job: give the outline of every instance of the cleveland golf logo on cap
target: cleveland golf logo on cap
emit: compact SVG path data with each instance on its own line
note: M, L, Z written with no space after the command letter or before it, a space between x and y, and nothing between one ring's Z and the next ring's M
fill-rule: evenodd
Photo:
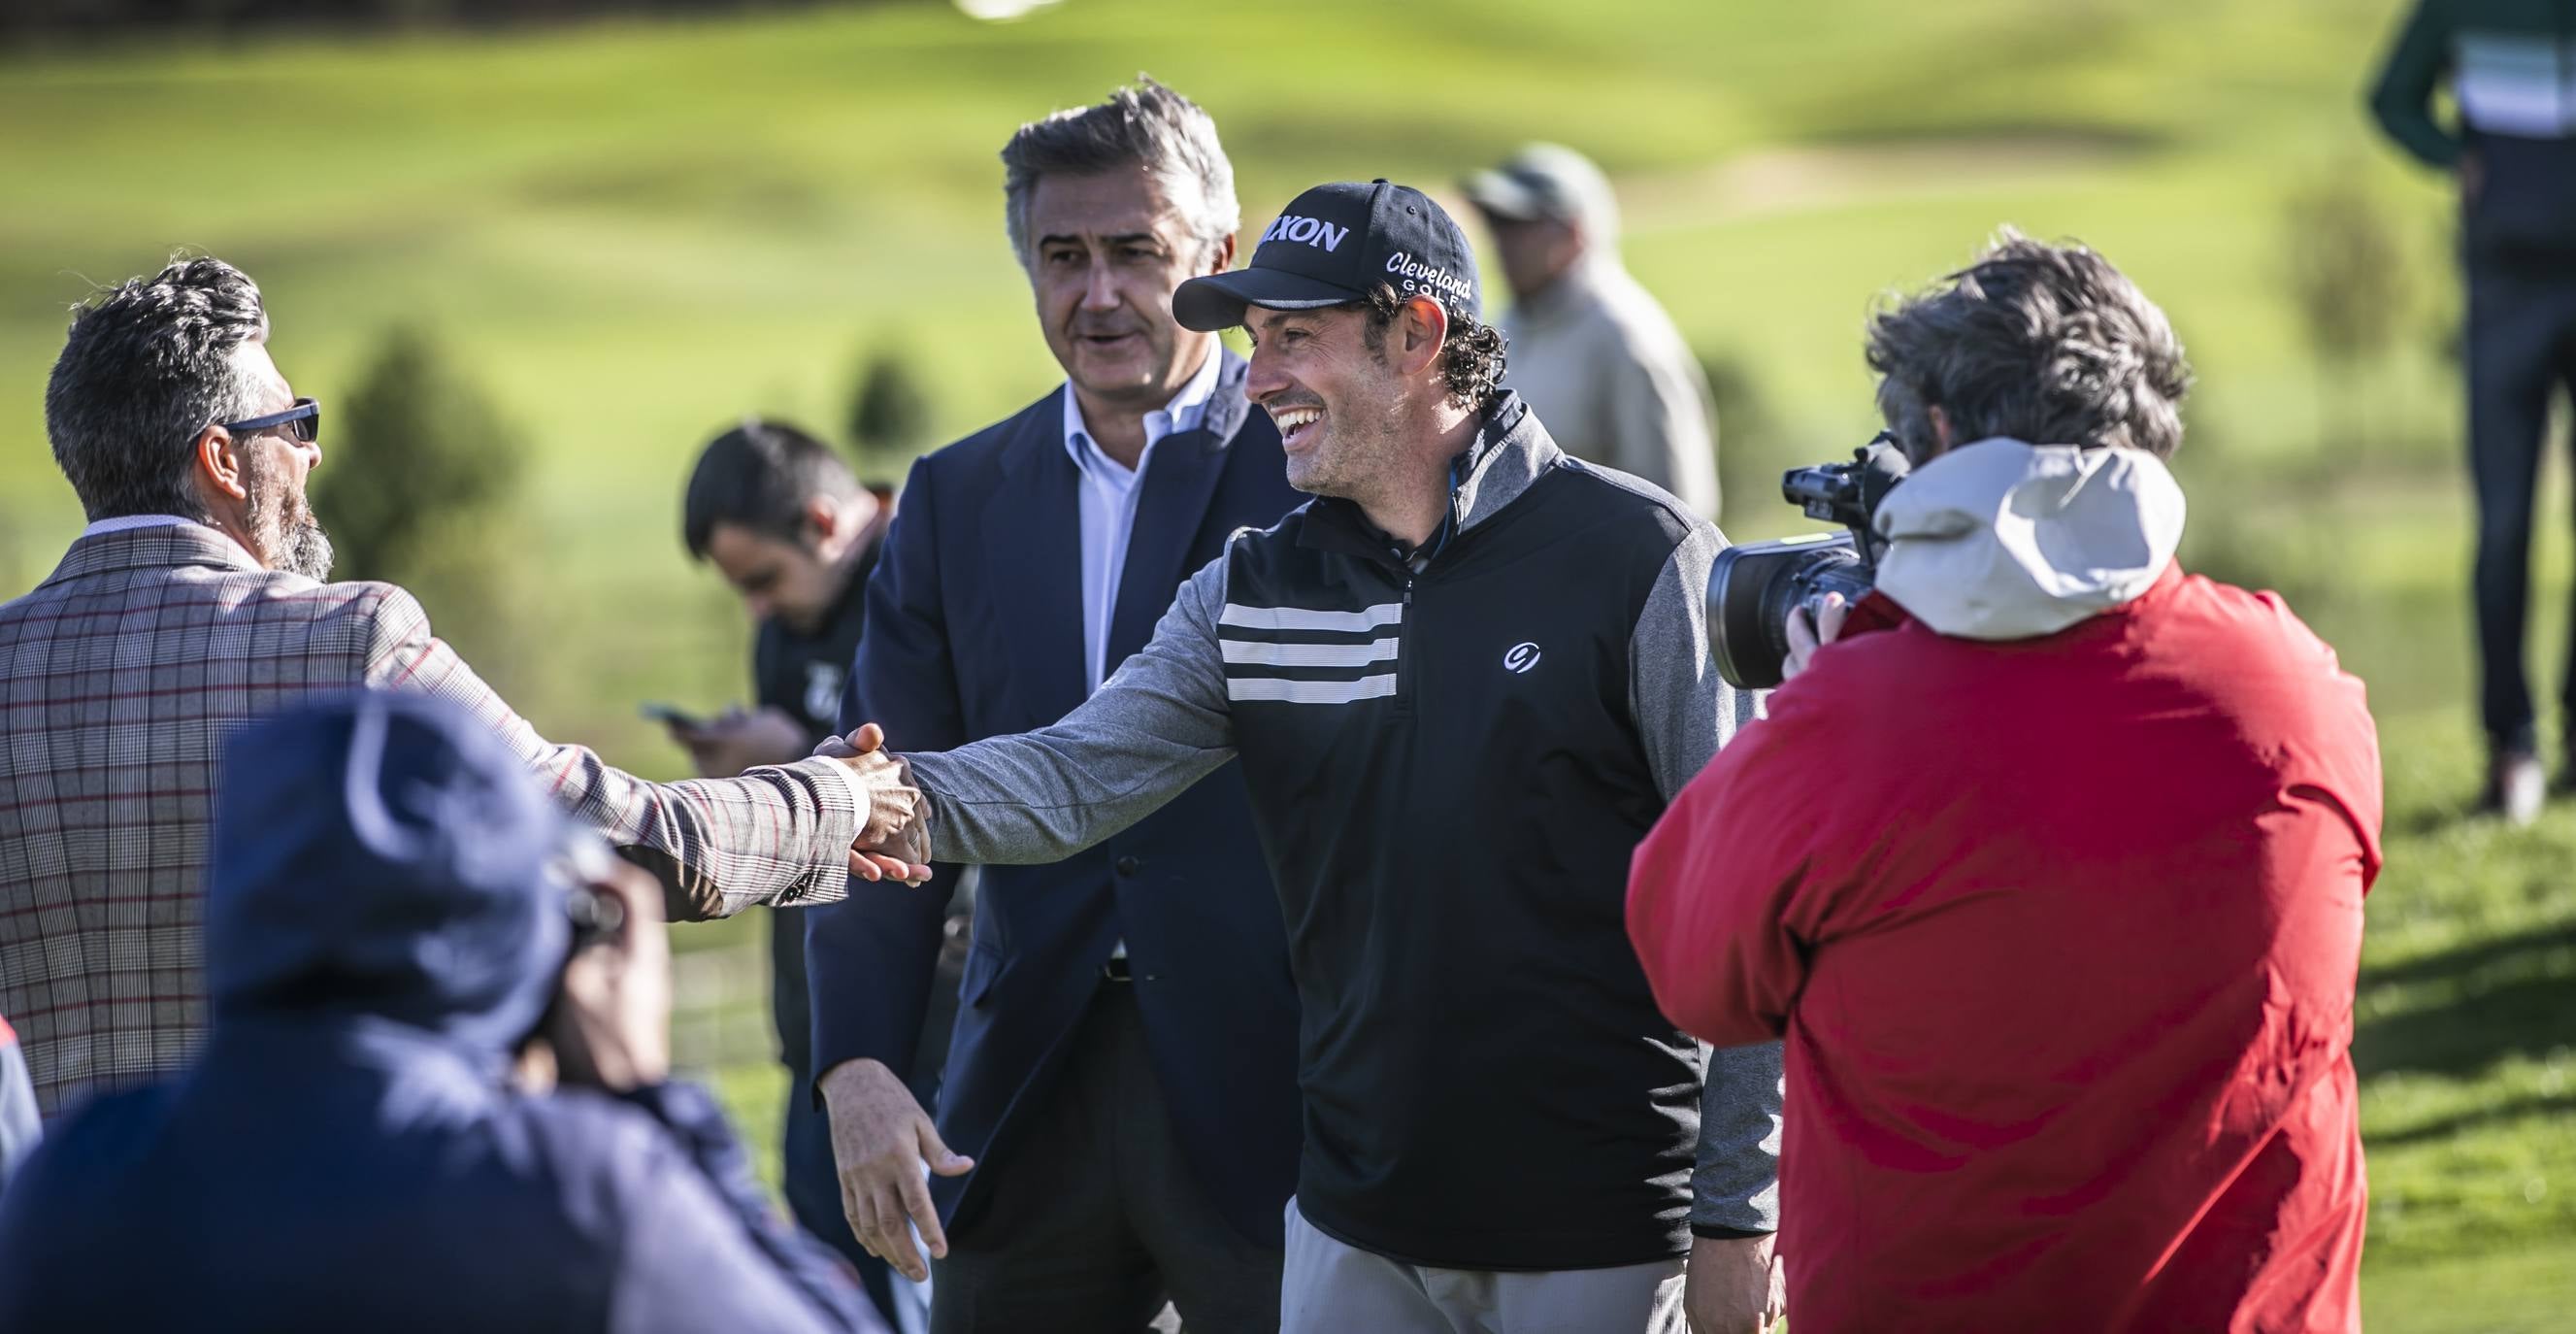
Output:
M1418 292L1445 299L1448 303L1469 303L1470 309L1475 299L1474 282L1443 267L1425 264L1405 251L1397 251L1388 258L1384 270L1396 278L1399 290L1407 295Z
M1260 243L1265 244L1273 240L1282 240L1314 246L1329 252L1335 251L1349 232L1348 226L1340 226L1312 217L1284 214L1274 221L1261 237Z

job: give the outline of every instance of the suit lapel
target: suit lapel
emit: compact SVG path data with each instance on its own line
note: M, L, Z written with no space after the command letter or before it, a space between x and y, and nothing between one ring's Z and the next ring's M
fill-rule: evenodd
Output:
M1035 412L1003 462L1002 476L983 509L984 548L991 563L991 586L1008 635L1027 649L1014 657L1007 670L1022 680L1032 710L1050 721L1074 709L1086 696L1081 599L1081 565L1078 468L1064 450L1061 388Z
M1112 618L1106 656L1111 668L1141 648L1182 584L1194 571L1185 564L1227 463L1228 446L1250 409L1242 393L1246 364L1221 347L1219 380L1198 428L1169 436L1155 445L1144 477Z

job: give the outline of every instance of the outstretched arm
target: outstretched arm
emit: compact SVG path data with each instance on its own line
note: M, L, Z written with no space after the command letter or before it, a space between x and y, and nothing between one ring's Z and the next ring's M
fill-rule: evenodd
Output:
M1038 731L982 741L946 753L907 755L913 783L924 792L932 857L943 862L1030 864L1062 860L1127 828L1227 761L1235 753L1215 617L1223 604L1227 558L1223 553L1184 584L1145 647L1126 661L1092 697L1056 724Z
M855 864L850 854L855 840L900 828L898 811L910 808L910 792L897 790L898 769L880 756L804 760L791 765L757 768L738 778L653 784L616 769L588 748L550 743L479 678L446 643L432 635L426 614L411 594L390 588L374 617L366 683L371 687L436 694L460 704L502 738L573 816L592 826L662 880L670 917L688 921L726 916L754 903L801 904L842 898Z

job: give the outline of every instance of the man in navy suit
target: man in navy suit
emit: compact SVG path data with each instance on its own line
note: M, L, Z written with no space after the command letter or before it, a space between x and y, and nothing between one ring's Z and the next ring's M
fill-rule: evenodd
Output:
M984 869L936 1125L904 1086L940 946L944 893L856 884L849 903L807 919L814 1054L851 1226L864 1244L916 1279L926 1271L912 1228L930 1251L935 1334L1036 1330L1135 1334L1170 1301L1194 1334L1277 1329L1283 1220L1299 1156L1298 1017L1280 914L1238 774L1230 766L1119 836L1058 865ZM867 620L844 716L879 720L906 750L937 750L1048 725L1078 705L1144 643L1180 585L1242 527L1267 527L1296 505L1275 427L1244 398L1244 362L1171 318L1171 293L1183 280L1229 268L1239 216L1230 167L1206 113L1150 79L1106 101L1023 126L1003 151L1009 236L1031 280L1039 322L1069 382L1025 410L918 462L867 595Z

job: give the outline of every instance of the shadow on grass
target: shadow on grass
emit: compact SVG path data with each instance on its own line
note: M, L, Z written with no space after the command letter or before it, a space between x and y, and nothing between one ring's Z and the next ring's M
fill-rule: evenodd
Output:
M2463 1133L2528 1117L2561 1115L2576 1111L2576 1090L2554 1094L2530 1094L2497 1104L2431 1120L2399 1131L2375 1133L2368 1137L2369 1146L2374 1150L2444 1140Z
M2404 963L2363 970L2360 981L2362 995L2391 985L2430 990L2432 1001L2358 1024L2353 1045L2355 1067L2364 1076L2393 1071L2420 1071L2456 1076L2475 1072L2514 1052L2541 1052L2576 1041L2576 921L2549 925L2518 935L2483 941Z
M2487 822L2502 826L2502 816L2478 806L2479 791L2472 785L2464 784L2453 797L2414 804L2401 812L2392 812L2384 823L2384 836L2394 839L2434 835L2460 824ZM2576 794L2565 785L2576 778L2576 771L2554 776L2542 820L2576 811Z
M2401 812L2392 812L2384 823L2383 836L2391 839L2428 837L2442 832L2456 825L2476 821L2502 821L2499 816L2477 809L2475 791L2463 791L2456 800L2433 801L2413 806Z

